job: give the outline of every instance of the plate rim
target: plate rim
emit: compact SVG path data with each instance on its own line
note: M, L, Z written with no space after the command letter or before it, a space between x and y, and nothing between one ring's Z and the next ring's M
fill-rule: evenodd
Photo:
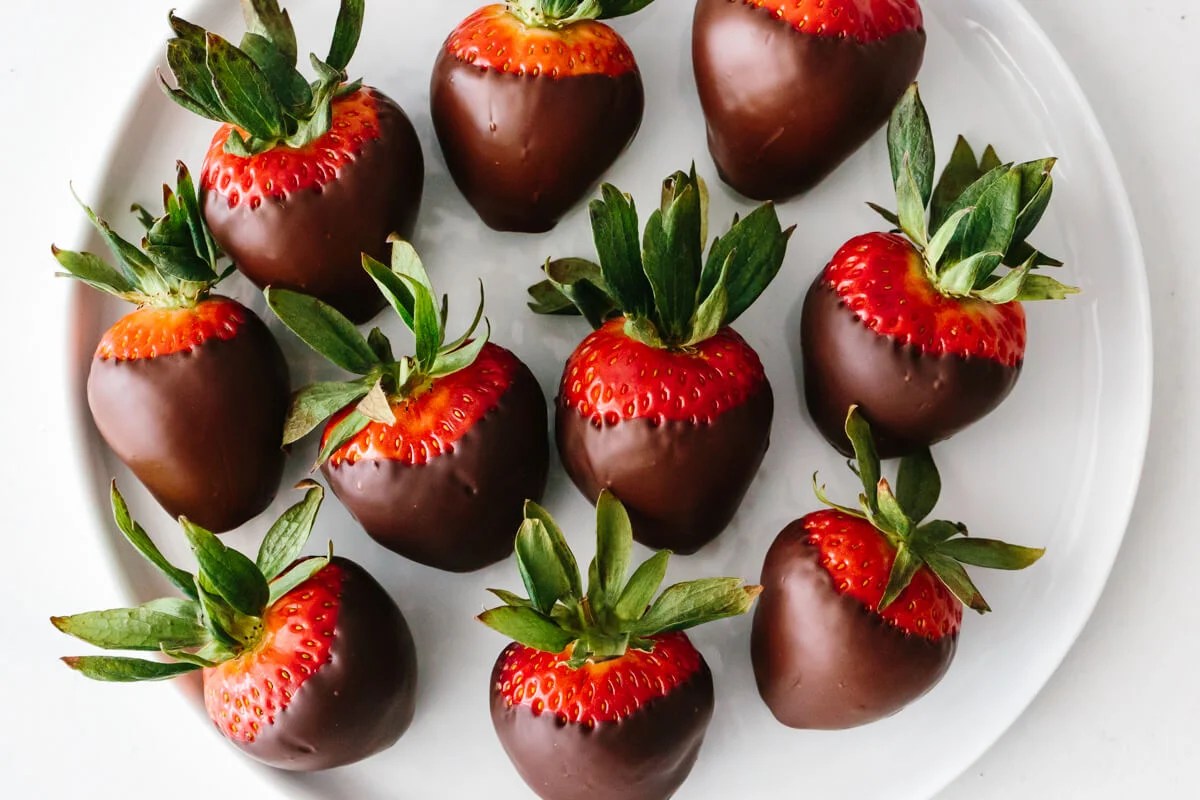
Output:
M1129 413L1127 428L1137 442L1126 463L1132 477L1120 502L1113 502L1119 533L1106 543L1110 551L1083 591L1078 614L1051 655L1048 672L1037 680L1038 688L1012 707L993 737L985 737L963 763L913 786L921 796L933 798L965 774L1001 741L1046 689L1093 618L1125 542L1140 495L1154 418L1155 352L1152 303L1142 237L1123 173L1107 134L1072 67L1023 0L1000 0L1013 20L1029 38L1021 46L1041 51L1075 108L1074 117L1083 124L1092 139L1101 174L1112 189L1109 199L1118 213L1121 239L1127 243L1131 260L1126 269L1133 274L1135 317L1140 323L1137 339L1126 342L1144 366L1142 380L1130 384L1139 407L1136 415ZM70 478L80 490L76 495L90 498L91 511L101 536L105 571L126 599L136 595L130 574L121 566L118 538L104 533L109 525L106 488L95 480L103 472L93 466L101 457L88 444L104 445L91 422L86 397L88 346L72 334L92 289L76 284L63 294L60 307L64 309L65 331L63 370L68 397L67 434L78 455L71 461ZM154 78L148 77L125 96L115 114L105 145L99 149L94 167L86 177L89 185L101 187L113 183L113 160L147 90L154 87ZM271 785L286 787L290 784L269 768L253 762L249 767ZM185 16L212 5L216 0L180 0L176 12ZM74 241L85 242L93 232L89 226L80 222ZM161 61L157 55L147 59L150 77ZM196 714L200 714L199 704L187 702ZM184 681L180 695L192 694Z

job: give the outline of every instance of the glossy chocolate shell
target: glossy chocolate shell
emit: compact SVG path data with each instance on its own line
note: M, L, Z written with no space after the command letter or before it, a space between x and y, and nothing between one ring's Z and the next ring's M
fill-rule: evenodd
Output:
M423 195L424 163L421 146L413 125L396 103L371 89L376 100L381 136L365 143L359 155L342 167L333 181L278 197L267 197L256 209L243 202L230 209L228 198L218 191L205 190L202 199L205 217L217 242L248 278L260 287L275 286L300 291L326 301L358 324L371 319L386 303L361 264L364 251L387 264L390 259L387 238L394 233L411 239Z
M843 729L862 725L890 716L926 693L943 677L954 656L958 635L948 636L936 642L901 632L853 598L839 594L828 571L819 563L819 549L808 544L803 522L797 520L780 534L766 556L761 583L764 588L755 612L751 641L752 659L759 693L777 719L789 727L811 729Z
M692 770L712 715L714 703L712 675L706 663L695 675L668 695L649 703L630 716L616 723L598 723L593 727L560 721L555 713L536 714L527 705L508 706L495 686L503 659L503 654L493 674L491 697L491 716L498 738L522 778L542 800L664 800L673 796Z
M923 30L905 32L874 42L802 34L767 10L738 0L697 0L693 32L693 62L697 86L707 122L710 150L722 179L741 194L760 200L784 200L816 186L886 123L893 108L918 73L924 57L926 35Z
M688 421L623 420L614 425L600 427L559 401L557 412L557 443L562 462L574 482L593 503L605 487L615 493L626 506L632 520L635 538L645 546L691 555L717 537L731 522L756 474L768 449L774 406L773 391L766 381L740 405L728 410L711 423L694 424Z
M805 390L809 412L823 436L846 456L853 453L843 428L849 407L857 403L872 427L881 459L900 457L948 438L989 414L1012 392L1021 371L1020 365L1011 367L990 359L927 354L916 348L869 330L820 276L808 291L803 310L801 329Z
M435 66L431 86L431 111L438 138L448 169L458 187L486 224L496 230L535 233L548 231L590 191L634 138L640 126L644 107L644 88L637 68L616 77L599 74L554 78L546 76L518 75L483 69L464 63L443 47Z
M237 742L238 746L253 757L276 768L297 771L316 771L354 763L391 747L408 728L414 715L417 672L416 650L408 624L394 600L375 579L355 563L336 556L335 562L343 571L340 608L329 660L302 684L286 708L277 713L274 725L265 726L252 743Z
M193 350L137 360L93 359L87 385L88 402L97 427L105 441L171 516L187 516L191 521L216 533L234 529L266 509L279 489L285 457L280 441L289 401L289 373L280 348L262 321L248 310L244 322L232 340L210 339Z
M522 521L524 500L540 500L547 482L549 455L548 426L545 397L531 372L521 363L508 389L495 407L443 453L420 465L377 459L323 466L323 471L333 491L373 539L394 552L432 567L455 572L473 571L503 559L513 552L514 537Z

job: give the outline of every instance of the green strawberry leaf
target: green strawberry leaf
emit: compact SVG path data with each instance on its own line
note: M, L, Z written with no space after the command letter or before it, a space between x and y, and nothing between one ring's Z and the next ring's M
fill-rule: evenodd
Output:
M222 106L232 121L256 139L268 142L276 141L285 134L283 110L266 77L250 57L218 35L210 32L206 38L206 64L213 77L213 86Z
M645 229L643 247L643 267L652 289L662 334L673 343L688 340L688 326L695 312L702 266L701 213L699 190L694 180L686 173L678 172L663 183L664 207L651 215Z
M329 53L325 61L336 70L343 71L347 68L357 48L362 30L365 11L365 0L341 0L339 12Z
M941 491L941 482L939 472L928 448L924 448L918 452L905 457L901 461L897 478L896 497L906 516L915 524L920 524L933 510L939 499Z
M165 680L198 670L198 666L192 664L164 663L124 657L92 656L83 657L66 657L61 659L66 665L92 680L111 682L137 682Z
M400 275L367 254L363 254L363 267L379 288L381 292L408 328L412 330L414 323L414 313L415 301L412 293Z
M171 583L188 597L195 600L197 596L193 576L189 573L172 565L152 541L142 526L132 519L129 509L114 480L110 486L110 500L115 522L126 539L144 558L158 569L166 578Z
M1003 257L1002 252L978 252L944 269L938 278L938 287L946 294L962 297L968 296L974 291L982 276L988 276L1001 264Z
M206 577L201 573L195 577L195 588L198 595L202 621L216 642L234 652L240 652L249 643L251 638L245 628L246 618L235 611L216 594Z
M1019 213L1021 178L1017 170L1010 170L996 181L979 198L962 228L961 258L967 258L980 252L993 252L1006 253L1011 245ZM976 275L977 281L987 277L988 273Z
M877 610L881 612L888 608L910 584L923 563L921 557L905 542L901 542L898 548L887 586L880 600Z
M577 561L567 542L564 534L556 522L546 510L536 502L529 500L524 504L524 518L528 520L537 520L542 524L549 537L558 561L562 565L567 576L570 596L580 597L583 593L581 577Z
M762 589L757 586L749 587L739 578L710 578L676 584L667 588L644 615L634 623L630 632L635 636L648 637L661 633L685 630L705 623L746 613Z
M344 316L331 306L313 297L285 289L268 288L265 293L268 306L291 331L311 348L342 369L360 375L366 375L379 365L378 358L358 329Z
M427 272L419 255L411 243L394 236L388 239L392 245L391 264L392 271L398 275L407 277L412 281L418 283L423 286L431 297L435 296L435 292Z
M684 346L693 346L709 339L716 335L725 324L728 313L730 298L727 286L729 278L729 267L737 252L731 252L723 267L715 285L698 307L689 325L690 335Z
M936 276L938 272L938 267L951 243L957 238L963 222L974 209L962 209L949 217L938 229L925 249L926 261L931 272Z
M651 312L653 304L653 291L643 267L639 239L637 212L632 199L609 184L604 184L601 190L603 199L593 200L589 207L595 244L599 257L603 278L619 309L627 315L644 317Z
M369 333L367 338L368 344L381 364L391 364L396 361L390 341L379 327L373 327Z
M878 507L878 514L882 521L886 523L887 530L904 538L908 537L911 532L912 524L894 494L888 481L881 478L877 485L876 496Z
M324 382L311 385L295 393L292 399L283 434L283 445L289 445L302 439L323 422L341 410L352 404L356 404L370 389L366 381L348 382Z
M102 649L158 651L164 647L173 648L198 647L208 642L208 633L199 620L199 610L194 603L188 603L189 609L178 608L176 613L147 605L139 607L89 612L65 617L51 617L52 624L61 631Z
M309 539L318 512L324 498L324 488L314 483L308 482L301 485L307 489L304 499L291 507L278 518L263 539L255 561L259 571L268 582L276 578L299 557Z
M943 520L938 520L924 524L917 529L914 540L924 551L929 547L935 547L941 543L956 536L967 534L967 528L960 523L955 523Z
M562 653L576 638L573 634L563 629L551 619L532 608L509 606L503 606L486 611L478 616L479 621L507 637L525 646L548 653Z
M582 314L594 328L599 328L617 309L605 283L599 265L583 259L561 259L547 262L543 269L548 279L529 288L529 292L533 300L529 305L536 314Z
M906 153L900 169L900 175L897 181L898 216L901 228L906 235L922 249L926 248L928 241L928 230L925 205Z
M468 342L449 352L442 352L437 355L432 366L428 371L428 377L435 379L446 376L465 369L475 362L483 349L489 342L491 334L490 321L487 321L485 334L477 339Z
M179 38L170 40L167 45L167 59L168 65L177 82L178 88L172 88L159 73L159 80L164 92L178 104L199 115L218 122L225 122L225 111L213 85L213 77L206 63L207 57L202 28L199 40Z
M867 202L867 206L877 213L886 221L893 226L894 229L899 230L901 226L900 219L896 213L878 204L871 202Z
M484 311L486 302L485 291L482 280L479 280L479 302L472 321L463 333L455 340L442 346L441 352L448 353L459 349L467 344L478 328L479 324L484 318ZM443 327L443 340L445 323L448 315L448 298L443 295L443 304L440 316ZM488 323L488 333L484 340L490 339L490 323Z
M332 548L330 554L326 556L308 558L289 569L270 583L269 605L274 605L284 596L309 580L330 564L332 557Z
M272 91L289 115L301 116L311 108L314 98L313 91L305 77L295 68L295 59L289 61L287 57L268 37L248 31L241 41L239 49L245 53L258 67L270 85Z
M903 184L908 180L904 173L906 160L913 177L922 210L922 218L932 195L936 163L934 143L929 117L919 95L918 85L914 83L907 90L892 114L887 133L893 180L899 195L909 191Z
M269 594L267 582L255 563L239 552L224 545L214 534L192 523L185 518L181 518L180 523L200 566L200 575L218 596L226 601L236 611L247 616L260 616L267 605Z
M985 613L991 610L963 567L957 560L937 552L927 552L924 557L925 562L946 587L965 605L980 613Z
M855 470L861 480L870 510L875 513L879 512L878 488L881 477L881 466L870 427L856 405L849 410L845 426L846 435L852 445L855 456Z
M100 291L120 297L133 295L138 290L125 276L102 259L91 253L62 250L52 245L52 254L65 271L61 276L74 278Z
M957 139L955 147L933 193L930 206L931 216L931 228L936 229L941 228L949 218L949 210L970 185L974 183L984 174L978 165L975 153L967 140L961 134Z
M995 304L1005 304L1016 300L1020 295L1033 267L1033 262L1029 261L1017 269L1011 270L1003 276L983 288L973 292L973 297Z
M701 282L700 296L708 297L719 282L720 274L727 269L728 306L723 325L731 325L758 299L779 273L785 258L789 242L796 228L782 229L774 203L767 203L760 206L744 218L735 218L733 225L725 235L714 240L709 252Z
M599 14L597 19L610 19L633 14L651 4L654 0L594 0L599 7Z
M325 438L313 469L316 469L325 463L335 452L365 429L372 421L356 409L348 414L334 425Z
M548 614L559 600L570 593L572 587L567 568L560 559L555 543L545 526L540 520L527 518L522 524L516 538L516 554L518 570L534 608L543 614Z
M403 273L400 278L405 281L414 299L413 330L416 348L415 356L419 370L424 374L432 370L442 344L442 324L433 295L426 285L409 275Z
M588 597L594 609L612 609L622 593L632 560L633 542L632 524L625 508L609 490L603 490L597 500L597 548L595 560L596 583L588 587Z
M1046 275L1031 274L1026 277L1016 300L1023 301L1060 300L1080 292L1079 288L1066 285Z
M278 0L243 0L242 6L246 23L249 33L265 38L277 50L284 61L293 68L297 64L298 46L293 26L287 11L280 9Z
M621 593L614 607L614 611L618 619L627 622L633 622L641 618L647 611L650 604L665 578L671 551L660 550L636 569Z
M494 595L504 603L509 606L528 608L532 608L532 602L513 593L505 590L495 589L487 589L488 592ZM555 609L557 611L563 607L560 606Z
M1044 556L1046 550L1039 548L1031 548L1018 546L995 540L974 538L953 538L938 544L936 552L962 563L991 569L1010 570L1021 570L1033 565Z

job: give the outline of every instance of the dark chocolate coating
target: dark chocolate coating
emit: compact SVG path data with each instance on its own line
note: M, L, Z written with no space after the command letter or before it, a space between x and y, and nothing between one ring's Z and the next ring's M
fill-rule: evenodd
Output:
M788 727L830 730L854 727L890 716L929 691L944 676L956 651L957 633L935 642L901 632L853 598L839 594L828 571L819 564L819 550L808 543L803 521L795 521L779 535L766 556L761 581L764 590L757 603L751 636L751 653L759 693L777 719Z
M708 127L709 147L722 179L741 194L760 200L783 200L813 188L859 148L886 123L896 103L916 77L923 61L926 39L924 30L904 32L880 41L864 43L855 40L802 34L767 10L738 0L697 0L693 31L693 63L697 86Z
M221 191L203 191L203 211L216 241L249 279L261 288L275 286L303 292L330 303L357 324L367 321L381 310L386 302L362 267L363 252L389 264L389 236L394 233L411 239L420 208L424 182L424 161L420 143L412 123L397 104L375 90L381 136L364 144L359 155L339 171L336 178L324 185L300 190L282 197L267 197L257 209L244 202L232 208Z
M627 718L615 723L597 723L594 728L560 721L554 713L536 715L527 705L508 707L496 687L503 654L493 673L491 696L491 716L498 738L521 777L542 800L667 800L678 790L693 768L714 710L713 676L703 660L699 671L687 682L664 697L652 701Z
M506 558L513 550L515 535L522 521L524 501L541 499L547 481L549 457L548 423L545 397L531 372L522 363L498 404L445 452L420 465L375 459L322 467L332 490L373 539L394 552L429 566L453 572L473 571Z
M172 517L185 515L193 522L218 534L236 528L265 510L278 492L285 460L281 437L289 401L289 372L280 348L262 321L247 309L243 325L231 340L211 339L194 350L138 360L93 359L87 385L88 402L98 430L110 447Z
M413 638L403 614L386 590L363 568L344 558L334 557L343 572L340 609L329 660L304 682L286 707L278 713L273 725L264 726L252 743L236 742L246 753L271 766L292 771L317 771L354 763L391 747L409 727L414 714L418 663Z
M596 427L590 420L559 402L557 412L557 443L562 462L576 485L593 503L606 487L622 500L630 515L636 540L650 548L669 549L678 554L693 554L718 536L731 522L756 474L768 449L774 406L773 392L767 381L738 407L727 410L711 423L693 424L689 421L624 420L613 426Z
M820 275L808 292L803 309L801 328L805 389L808 408L820 432L836 449L849 456L853 451L843 429L850 405L858 404L865 418L870 422L881 459L900 457L947 439L990 413L1012 392L1021 371L1020 366L1010 367L990 359L927 354L915 347L871 331L841 301Z
M634 138L640 126L644 108L644 88L637 68L615 78L599 74L555 78L505 73L464 64L444 47L436 62L431 83L431 113L446 164L457 186L487 225L496 230L535 233L548 231L587 194Z

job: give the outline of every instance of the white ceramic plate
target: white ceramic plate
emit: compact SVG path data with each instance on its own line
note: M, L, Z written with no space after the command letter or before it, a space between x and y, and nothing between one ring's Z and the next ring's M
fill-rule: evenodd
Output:
M891 720L843 734L794 732L776 724L755 692L748 650L748 618L700 628L693 638L714 669L718 694L716 714L697 767L678 798L767 797L784 788L819 798L929 798L983 753L1017 717L1057 667L1094 607L1122 538L1139 479L1149 420L1151 375L1150 321L1144 267L1128 201L1103 134L1072 76L1044 35L1015 0L925 0L930 49L921 80L942 155L961 131L977 143L992 140L1006 159L1061 156L1055 203L1035 241L1066 260L1065 279L1085 288L1082 297L1030 308L1031 337L1025 374L1011 399L995 415L936 451L946 485L939 514L969 522L976 533L1049 548L1048 558L1025 574L976 574L996 613L966 620L959 655L948 677L931 694ZM452 576L414 565L374 545L331 497L320 519L314 550L331 537L338 551L363 563L394 593L415 631L421 666L417 719L397 747L360 765L306 778L264 772L288 797L357 798L530 797L493 736L486 700L489 670L504 641L472 619L487 601L485 586L517 587L511 561L469 576ZM438 285L457 300L456 325L472 309L478 275L487 285L494 339L520 354L553 397L562 362L586 331L582 321L534 318L525 308L525 291L546 256L592 255L587 216L581 207L549 236L496 235L481 225L448 179L426 110L428 75L445 34L480 0L419 0L370 4L367 30L352 69L402 103L420 130L428 164L426 202L416 240ZM756 579L768 544L786 523L817 506L808 489L812 471L819 468L836 496L854 496L853 478L801 410L796 373L800 301L812 277L845 239L878 226L863 200L890 200L884 141L879 136L818 190L779 209L785 223L799 226L777 284L737 326L762 355L778 397L774 436L766 462L732 528L699 556L674 560L670 580L724 573ZM657 201L659 180L694 159L713 187L713 230L751 206L722 187L710 162L690 67L691 2L664 0L617 25L639 56L648 89L646 121L636 142L607 177L647 208ZM187 562L178 530L102 445L88 419L83 387L92 347L122 309L80 288L71 321L71 385L78 402L83 491L95 502L97 532L111 541L129 592L141 600L165 589L119 541L107 513L106 483L117 475L137 514L168 552ZM98 207L117 220L134 198L150 203L178 157L198 170L212 127L166 101L148 74L113 145ZM592 510L555 464L546 502L585 559L592 553ZM303 48L324 51L334 3L291 2ZM276 322L270 322L291 360L296 384L324 372L314 358ZM241 30L234 2L201 2L186 15L223 31ZM271 519L297 496L285 490L269 513L226 540L250 551ZM222 288L262 312L264 303L247 283L237 276ZM313 455L311 443L294 453L287 478L298 481ZM207 765L241 757L214 734Z

